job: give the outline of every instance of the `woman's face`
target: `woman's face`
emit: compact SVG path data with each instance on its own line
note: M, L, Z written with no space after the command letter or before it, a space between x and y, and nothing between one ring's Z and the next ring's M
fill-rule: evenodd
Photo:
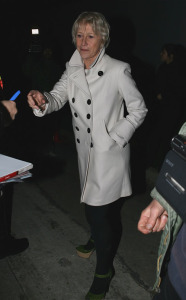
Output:
M91 25L87 23L87 24L82 23L82 24L79 25L76 36L76 46L84 62L86 68L88 69L90 66L94 61L100 51L101 48L103 47L102 38L100 35L96 35L94 31L93 30Z

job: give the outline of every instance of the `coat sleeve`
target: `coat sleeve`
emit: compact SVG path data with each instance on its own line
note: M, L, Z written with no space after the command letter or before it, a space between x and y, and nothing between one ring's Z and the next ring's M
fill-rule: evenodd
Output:
M65 71L58 82L54 85L53 89L48 93L49 92L44 92L44 96L46 97L47 101L47 103L44 111L42 112L36 109L33 110L35 115L39 117L41 117L47 114L49 114L53 112L53 111L57 111L61 109L65 104L68 100L67 89L67 71Z
M120 94L123 98L127 109L127 116L117 122L114 126L109 133L110 135L119 145L124 146L128 143L137 128L141 125L144 120L148 110L147 109L143 97L139 91L137 87L135 82L132 77L130 67L128 64L123 64L118 73L118 90Z

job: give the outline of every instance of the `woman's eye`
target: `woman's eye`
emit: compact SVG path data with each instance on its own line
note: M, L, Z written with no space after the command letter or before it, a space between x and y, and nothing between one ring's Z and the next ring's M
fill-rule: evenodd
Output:
M77 34L77 38L81 38L83 36L81 34Z
M91 39L95 37L92 35L89 36L90 40Z

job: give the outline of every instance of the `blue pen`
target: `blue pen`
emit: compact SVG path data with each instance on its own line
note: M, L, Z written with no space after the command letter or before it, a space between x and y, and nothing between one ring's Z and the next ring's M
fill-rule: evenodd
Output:
M14 101L19 95L21 93L19 89L10 99L12 101Z

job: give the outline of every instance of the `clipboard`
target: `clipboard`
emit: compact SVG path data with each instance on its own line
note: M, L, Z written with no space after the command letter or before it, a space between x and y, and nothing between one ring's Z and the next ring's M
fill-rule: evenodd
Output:
M19 174L23 173L33 168L33 164L29 162L21 160L11 157L1 154L0 155L0 182L2 182L14 177L15 176Z

